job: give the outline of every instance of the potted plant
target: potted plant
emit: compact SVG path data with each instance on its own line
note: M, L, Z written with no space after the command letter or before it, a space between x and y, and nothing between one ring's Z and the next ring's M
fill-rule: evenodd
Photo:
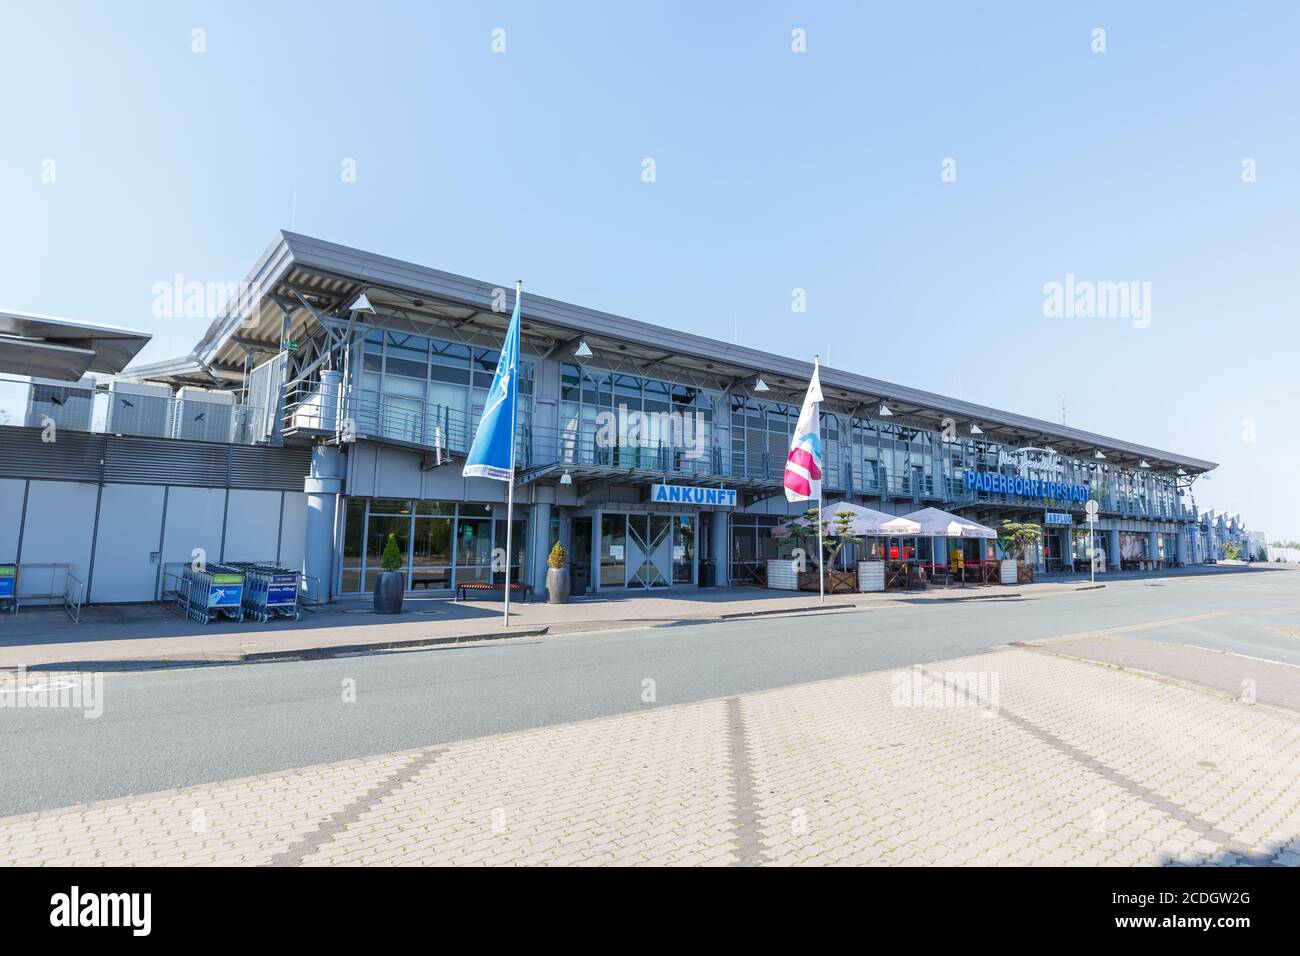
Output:
M373 597L373 608L376 613L387 614L398 614L402 611L405 582L405 575L397 570L404 564L395 533L389 532L381 558L381 565L384 570L376 575Z
M567 564L567 553L562 543L557 541L550 552L547 561L548 569L546 579L548 603L555 604L568 604L570 597L570 579Z
M1002 584L1031 583L1034 579L1033 568L1025 565L1023 561L1026 550L1042 538L1042 530L1039 525L1027 522L1023 523L1004 520L999 533L1004 556L1000 568Z
M823 563L826 571L825 590L831 594L857 591L857 569L834 570L834 562L848 544L854 541L855 537L850 530L854 515L848 511L841 511L833 515L834 527L832 532L831 521L823 520L822 525ZM789 522L788 533L783 540L796 543L807 554L811 551L815 555L817 548L817 509L810 509L801 517ZM813 567L797 572L798 590L819 590L818 569ZM804 563L811 561L815 557L805 557Z

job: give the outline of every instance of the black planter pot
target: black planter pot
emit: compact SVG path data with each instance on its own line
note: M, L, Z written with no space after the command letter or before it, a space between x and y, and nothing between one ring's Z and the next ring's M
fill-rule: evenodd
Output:
M376 577L373 595L373 608L375 613L388 614L398 614L402 611L405 582L405 574L401 572L381 572Z
M570 579L568 567L548 568L546 582L549 604L568 604L570 597Z

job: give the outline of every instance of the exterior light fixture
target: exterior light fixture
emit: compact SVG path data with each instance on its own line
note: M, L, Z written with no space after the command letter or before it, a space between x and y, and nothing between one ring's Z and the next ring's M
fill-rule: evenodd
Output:
M562 485L572 485L572 477L569 471L566 469L560 477L559 482Z
M979 428L978 423L972 422L969 431L970 435L978 435L983 434L983 430Z
M753 392L765 392L769 391L769 388L760 375L757 379L753 388Z
M1094 458L1098 460L1106 460L1107 456L1100 450L1095 451Z
M351 311L371 314L375 314L376 311L370 302L366 294L363 291L352 304L350 308Z
M590 358L593 353L583 338L579 343L573 354L578 358Z
M1143 460L1139 462L1139 468L1144 469L1148 469L1151 467L1147 461Z
M1187 472L1181 467L1177 469L1177 475L1182 476L1186 476Z
M882 402L879 409L879 416L884 417L892 417L894 413L889 409L887 405Z

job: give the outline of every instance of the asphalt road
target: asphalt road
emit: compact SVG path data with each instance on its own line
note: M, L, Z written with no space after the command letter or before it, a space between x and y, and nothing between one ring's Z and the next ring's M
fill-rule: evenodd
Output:
M1300 572L1264 571L1232 575L1118 582L1105 589L1036 599L904 604L893 607L530 639L307 662L280 662L104 675L104 711L98 719L85 719L80 711L0 708L0 816L265 772L977 653L1001 644L1099 631L1118 637L1191 644L1300 666ZM647 681L653 681L654 701L645 702ZM354 703L344 693L354 687Z

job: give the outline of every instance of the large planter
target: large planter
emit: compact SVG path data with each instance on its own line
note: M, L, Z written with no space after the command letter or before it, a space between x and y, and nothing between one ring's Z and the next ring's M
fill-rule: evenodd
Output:
M801 573L799 570L800 562L787 559L769 559L767 563L766 578L766 586L771 589L799 590ZM816 575L813 571L814 590L816 588Z
M1019 561L1012 559L1005 559L1000 562L1000 583L1004 585L1014 585L1018 583L1018 570Z
M373 608L375 613L388 614L399 614L402 610L406 575L402 572L381 572L376 576L373 594Z
M825 573L824 583L819 583L819 575L817 570L797 572L798 590L816 592L823 591L828 594L843 593L853 593L857 588L857 575L855 570L841 571L827 569Z
M881 561L862 561L858 563L857 577L858 591L863 592L883 592L885 588L885 563Z
M570 599L570 579L568 566L557 568L548 568L546 579L547 599L549 604L567 604Z

